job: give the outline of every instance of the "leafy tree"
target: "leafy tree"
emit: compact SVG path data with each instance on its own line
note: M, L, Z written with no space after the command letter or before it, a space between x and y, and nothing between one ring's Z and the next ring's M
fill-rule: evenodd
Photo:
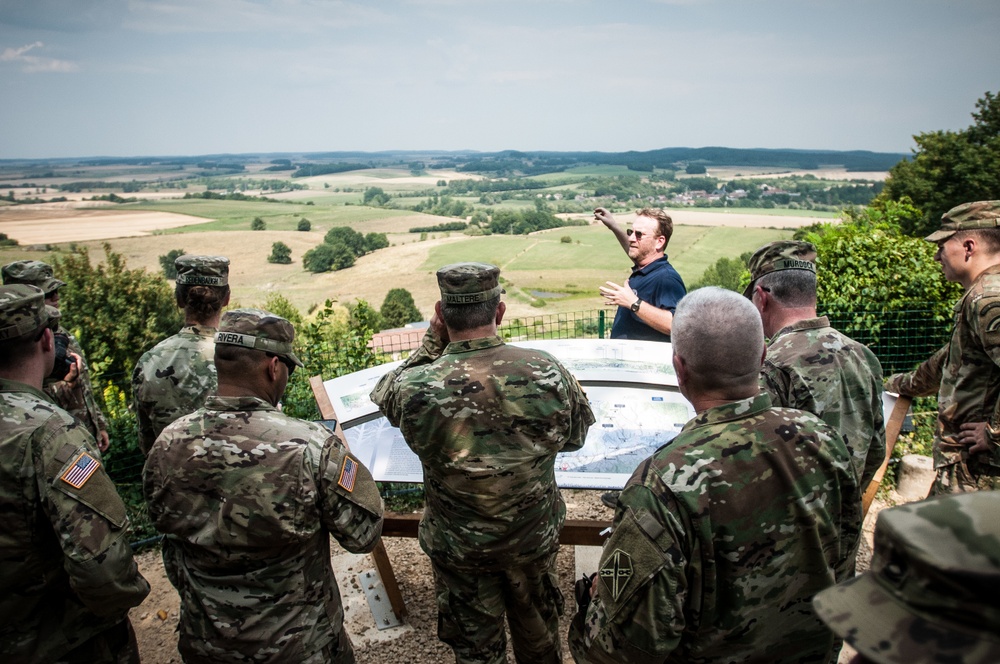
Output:
M324 238L325 243L331 245L342 245L351 251L354 256L358 257L363 256L366 252L366 245L365 236L351 228L347 226L333 227L327 232Z
M942 215L954 206L970 201L1000 199L1000 120L1000 96L987 92L976 104L978 111L973 113L974 124L962 131L933 131L915 136L916 147L912 159L902 161L891 168L882 193L877 198L878 202L910 200L919 210L921 215L914 222L903 224L903 231L910 235L923 236L937 229Z
M390 197L384 190L378 187L370 187L364 191L362 201L364 205L369 205L375 207L383 206L389 203Z
M292 264L291 252L291 248L283 242L276 242L272 244L272 251L267 260L271 263L280 264Z
M295 309L287 300L268 309L293 321L296 331L294 345L297 355L305 365L305 369L292 375L283 398L284 411L295 418L318 419L319 415L308 378L315 375L331 378L374 366L379 363L370 345L374 328L370 327L365 315L355 319L343 315L342 310L334 309L332 301L327 300L324 307L309 321L295 320L284 312L286 306ZM369 306L361 301L353 308L372 311Z
M424 319L416 306L411 293L403 288L392 288L386 295L379 312L381 316L383 329L402 327L408 323L419 321Z
M381 314L364 300L359 300L355 303L346 305L350 313L349 320L349 325L354 329L370 334L383 328Z
M718 259L716 263L706 269L699 280L690 286L690 290L708 286L717 286L738 292L742 292L745 283L741 287L741 280L747 271L747 265L753 252L745 252L737 259L725 257Z
M124 255L114 252L108 243L104 243L105 263L92 265L86 248L54 260L55 273L68 285L60 292L64 326L78 338L86 352L94 374L130 374L136 360L142 352L178 330L184 321L181 312L176 306L173 292L165 280L142 269L127 269Z
M169 280L174 280L177 276L177 272L175 264L175 260L186 253L184 249L172 249L167 254L159 256L159 262L165 277Z
M266 222L262 218L258 216L253 219L251 223L250 229L254 231L261 231L266 229Z
M298 331L303 322L301 314L295 306L283 294L276 292L271 292L267 297L263 308L267 311L283 317L290 322L297 331Z
M702 175L707 173L707 170L705 166L701 164L690 164L686 166L685 171L687 174L698 175Z
M311 222L307 218L303 218L298 221L297 227L297 231L311 231Z
M961 285L946 281L939 266L933 259L936 247L924 240L903 235L899 220L912 218L915 209L910 204L891 202L862 210L846 210L842 224L823 224L818 231L808 233L805 239L816 244L818 255L817 298L821 308L827 312L853 312L844 333L877 338L898 322L900 314L909 310L932 308L934 322L949 321L954 303L961 294Z
M368 253L380 249L389 247L389 242L385 233L380 233L372 232L365 235L365 247Z
M354 264L355 256L349 248L340 243L332 245L325 242L306 252L303 257L303 265L306 270L315 273L325 272L347 268Z

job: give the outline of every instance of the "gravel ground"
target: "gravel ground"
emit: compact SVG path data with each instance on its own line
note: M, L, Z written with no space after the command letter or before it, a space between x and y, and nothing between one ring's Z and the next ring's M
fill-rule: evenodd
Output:
M365 598L359 591L357 574L373 568L370 558L336 551L333 556L345 607L345 623L354 643L359 664L432 664L453 661L450 649L438 641L436 635L437 623L430 564L415 539L385 538L385 544L408 611L405 625L379 631L375 626ZM164 574L159 551L149 551L138 556L139 567L152 586L151 594L141 606L132 610L131 617L139 642L141 658L145 664L165 664L182 662L176 648L179 598ZM600 491L563 490L568 509L568 519L610 519L613 513L600 502ZM574 547L563 547L558 556L557 561L562 590L566 599L566 615L561 623L564 649L570 616L574 610L573 585L576 578ZM869 564L874 516L886 504L876 501L866 520L864 537L858 559L858 572L866 570ZM564 662L573 662L565 651ZM849 654L845 652L840 660L844 662Z

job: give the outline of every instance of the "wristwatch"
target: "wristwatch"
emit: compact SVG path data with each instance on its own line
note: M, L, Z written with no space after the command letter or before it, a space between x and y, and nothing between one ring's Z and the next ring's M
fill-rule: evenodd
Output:
M641 299L637 299L630 307L630 308L633 313L637 313L639 310L640 306L642 303Z

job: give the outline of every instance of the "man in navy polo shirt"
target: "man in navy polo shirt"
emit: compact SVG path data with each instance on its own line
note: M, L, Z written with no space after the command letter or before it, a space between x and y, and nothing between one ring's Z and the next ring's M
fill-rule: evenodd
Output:
M611 333L613 339L631 339L669 342L674 308L687 291L679 274L668 261L665 250L672 233L672 219L663 210L647 208L639 210L631 228L626 231L605 208L596 208L595 217L611 230L634 264L632 273L622 286L608 281L600 290L607 303L618 306Z

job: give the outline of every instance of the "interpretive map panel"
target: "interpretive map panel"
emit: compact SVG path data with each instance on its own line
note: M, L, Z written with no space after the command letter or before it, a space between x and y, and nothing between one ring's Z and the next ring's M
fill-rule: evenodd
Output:
M578 379L586 391L596 418L582 450L558 455L556 463L556 478L559 485L568 488L620 488L642 460L676 436L683 424L693 416L693 409L677 391L669 344L620 340L542 340L512 344L542 350L552 354ZM324 385L340 421L351 450L371 471L376 480L387 482L423 482L420 461L406 444L399 430L382 417L368 396L381 376L401 364L394 362L326 381Z

